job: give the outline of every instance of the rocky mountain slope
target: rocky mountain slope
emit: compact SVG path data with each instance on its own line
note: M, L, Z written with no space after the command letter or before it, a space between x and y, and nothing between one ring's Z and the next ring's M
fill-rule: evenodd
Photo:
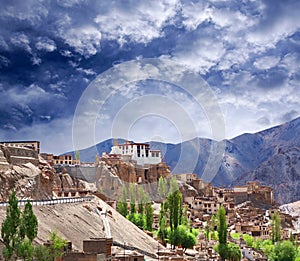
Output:
M300 144L300 117L292 121L254 134L247 133L226 141L218 142L209 139L197 138L177 144L164 143L158 142L149 142L152 148L161 150L164 156L164 160L170 167L173 173L185 173L192 172L201 177L207 165L209 158L215 151L215 147L223 148L222 153L222 159L215 176L211 177L210 181L216 186L229 186L235 184L243 184L249 180L256 180L264 184L272 186L275 190L275 198L281 203L290 202L294 200L300 199L299 191L300 185L298 181L300 175L299 160L300 156L299 152ZM109 152L113 143L113 139L109 139L87 149L80 151L81 156L84 161L94 161L95 154L101 155L104 152ZM119 142L125 142L121 138Z

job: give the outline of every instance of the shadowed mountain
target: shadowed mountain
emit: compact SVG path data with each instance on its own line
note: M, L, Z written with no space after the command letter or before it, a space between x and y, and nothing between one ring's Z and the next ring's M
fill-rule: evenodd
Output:
M176 144L157 142L149 142L152 149L158 149L162 151L163 159L170 167L173 173L195 173L200 177L207 181L211 181L214 186L229 186L233 184L244 184L249 180L256 180L264 184L269 185L276 189L275 194L276 199L283 203L289 202L292 200L300 200L300 194L296 191L300 186L296 180L300 175L300 117L284 124L253 134L246 133L230 140L226 140L219 142L203 138L195 138L191 140ZM94 161L96 154L100 155L104 152L109 152L113 143L113 139L109 139L91 147L80 151L81 161ZM123 143L126 140L118 139L119 143Z

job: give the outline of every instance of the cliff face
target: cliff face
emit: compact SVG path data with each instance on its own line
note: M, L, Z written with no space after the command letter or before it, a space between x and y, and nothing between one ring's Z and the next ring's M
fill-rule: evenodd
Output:
M14 148L10 148L1 145L0 148L0 201L7 201L8 196L13 189L16 191L18 198L44 199L53 198L53 191L69 191L76 188L81 189L86 189L86 183L70 177L68 173L55 173L55 170L36 152L30 149Z
M300 197L300 156L300 149L296 147L291 147L289 148L280 148L278 152L268 160L261 165L253 171L249 172L242 176L237 179L233 184L236 185L241 185L245 184L248 180L257 181L261 184L265 184L272 187L274 191L274 197L276 202L280 204L284 204L290 202L297 201Z
M97 188L110 198L118 199L121 194L123 184L128 185L131 183L137 183L144 186L145 190L146 190L152 194L156 193L157 186L157 182L160 176L165 177L170 177L171 173L169 167L164 163L160 163L155 165L151 165L149 168L145 168L137 166L129 162L125 162L118 160L111 160L106 159L97 161L96 174L96 184Z
M50 166L42 159L38 157L39 165L34 165L33 163L29 162L20 165L8 164L8 163L5 157L2 157L0 165L0 183L1 187L0 196L0 201L6 201L11 190L15 190L19 198L45 199L46 198L52 197L52 191L55 177L54 172ZM0 150L1 155L2 150Z

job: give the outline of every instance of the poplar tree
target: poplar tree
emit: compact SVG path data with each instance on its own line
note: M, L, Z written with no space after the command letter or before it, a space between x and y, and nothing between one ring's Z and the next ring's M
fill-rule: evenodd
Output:
M163 245L166 245L167 233L167 227L166 210L165 203L161 203L161 208L159 214L159 223L158 236L161 240Z
M146 221L145 226L146 230L151 231L152 231L153 221L153 214L154 210L152 206L150 201L146 203L145 207L145 211Z
M29 200L28 200L23 211L21 220L20 229L20 235L23 239L26 235L30 242L33 242L34 238L37 236L38 228L38 222L36 217L34 213L33 214L32 206Z
M123 185L122 190L122 194L120 200L117 205L117 209L119 213L125 217L126 217L128 213L127 196L127 189L125 185Z
M24 260L28 260L32 259L34 247L32 242L37 235L38 227L38 222L36 217L33 212L31 203L28 200L22 213L18 206L18 199L14 190L9 196L9 202L8 202L6 219L4 221L2 225L1 235L3 239L5 246L3 250L3 256L8 260L14 257L20 257Z
M181 223L182 211L182 195L180 191L179 190L178 184L176 178L172 177L170 184L170 190L169 194L167 198L167 204L169 212L169 219L170 227L171 231L175 230Z
M280 215L277 210L276 210L272 216L271 219L272 237L272 241L273 243L280 242L281 240L281 220Z
M166 197L168 188L167 184L167 180L161 176L160 177L158 181L158 192L159 196L163 199Z
M138 187L138 212L141 214L145 213L144 212L145 202L146 204L145 196L145 192L143 188L144 187Z
M2 224L1 235L2 238L5 246L3 249L3 256L7 259L11 259L12 257L16 252L19 239L19 231L18 231L21 220L20 219L21 214L20 210L18 206L18 199L17 199L15 191L13 190L11 194L9 196L9 200L8 205L6 211L6 218Z
M221 256L222 260L225 260L228 254L227 243L227 234L228 234L227 230L226 213L226 212L223 206L221 206L218 211L217 214L218 222L218 226L217 228L219 241L218 248L219 255Z
M131 183L130 186L130 214L135 214L136 212L136 188L135 184Z

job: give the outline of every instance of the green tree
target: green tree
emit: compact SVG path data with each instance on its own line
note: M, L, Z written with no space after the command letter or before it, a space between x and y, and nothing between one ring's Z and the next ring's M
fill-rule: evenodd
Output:
M154 210L151 204L151 202L147 202L145 206L145 217L146 215L145 229L149 231L152 231L153 221L153 214Z
M131 183L130 186L130 213L132 214L136 213L136 188L135 184Z
M75 157L75 161L76 160L80 161L80 151L76 150L75 152L75 156L74 154Z
M217 214L218 224L217 229L219 241L218 250L219 250L219 254L224 261L227 256L228 252L227 247L227 233L228 235L226 217L226 212L223 206L221 206L218 210Z
M25 261L27 261L32 260L34 252L34 247L31 241L27 238L22 241L23 242L18 243L17 252L18 257L20 257Z
M210 229L210 231L215 231L215 229L217 225L216 216L213 214L212 213L211 219L209 223Z
M65 247L67 246L68 241L59 236L56 231L52 231L51 233L50 231L49 240L50 244L49 248L51 256L51 260L53 260L60 257L64 254Z
M192 233L188 227L184 225L180 225L177 229L177 233L175 233L175 236L179 237L176 240L178 245L181 245L184 250L185 252L187 248L192 248L195 244L196 246L197 241L196 240L196 236Z
M170 189L169 194L171 194L178 190L179 190L177 179L174 177L172 177L170 181Z
M233 243L232 244L231 242L227 244L227 257L229 260L230 261L240 261L242 257L241 251L239 246L237 244Z
M37 245L34 249L34 257L35 257L37 261L50 261L51 254L50 252L50 248L44 245Z
M205 230L204 233L207 240L210 240L210 227L208 224L205 226Z
M281 242L276 244L274 250L274 256L270 258L275 261L294 261L296 258L297 253L297 249L293 244L291 241L286 240L286 241Z
M245 241L247 246L249 247L253 247L254 241L253 237L251 235L245 234L243 236L244 241Z
M138 187L138 212L141 214L145 213L144 212L144 208L146 201L145 192L143 188L144 187Z
M179 224L180 225L181 224L182 210L182 195L179 189L178 189L173 192L170 192L167 199L169 212L169 222L171 231L176 230Z
M125 185L123 185L122 190L122 194L120 200L119 202L118 200L117 208L118 212L125 217L127 216L128 212L127 195L127 189Z
M158 181L158 192L159 196L163 199L166 197L168 188L167 184L167 180L163 177L161 175Z
M272 240L264 240L262 243L262 244L261 248L265 255L270 258L271 256L274 252L274 248L275 248L272 242Z
M23 211L21 220L20 225L20 235L23 239L26 235L30 242L33 242L34 238L37 236L38 230L38 222L36 217L34 213L33 214L32 206L29 200L28 200Z
M190 225L189 223L188 216L188 212L187 214L188 208L188 207L189 206L185 205L182 212L181 224L186 226ZM191 225L190 227L192 227Z
M159 214L159 222L158 237L161 239L162 243L162 244L166 245L167 233L167 223L166 214L165 203L161 203L161 206Z
M7 261L8 260L11 259L16 253L19 240L19 226L21 221L20 217L21 213L19 208L18 205L18 199L17 199L15 191L11 191L13 192L9 195L8 207L7 205L6 214L6 218L2 224L1 235L2 238L5 246L3 249L3 255Z
M276 210L272 216L271 217L272 238L272 241L273 243L278 242L280 242L281 238L281 220L280 215L277 210Z
M233 238L235 240L239 240L241 235L240 233L232 233L230 234L231 238Z

